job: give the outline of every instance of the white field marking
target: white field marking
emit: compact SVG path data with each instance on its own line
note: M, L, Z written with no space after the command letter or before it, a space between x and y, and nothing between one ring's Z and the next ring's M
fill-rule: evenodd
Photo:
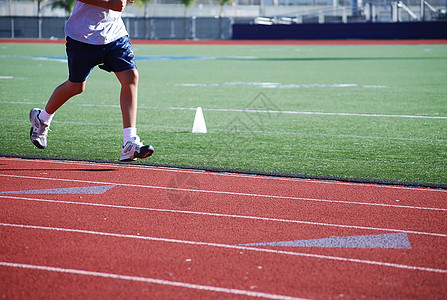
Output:
M213 108L203 108L204 111L234 112L255 113L280 114L290 114L313 115L341 116L348 116L371 117L379 117L402 118L410 118L433 119L447 119L447 116L433 116L415 115L377 114L353 113L347 113L343 112L339 113L323 112L297 111L268 110L237 109ZM151 107L149 108L160 109L187 110L197 110L193 107Z
M343 134L335 134L313 133L291 132L260 131L250 130L238 130L237 132L242 134L247 133L253 134L254 133L259 133L265 135L282 135L305 136L319 136L326 137L343 138L366 139L381 139L386 140L409 141L434 142L440 142L442 143L447 142L447 139L438 139L416 138L394 137L372 136L349 135ZM120 124L94 123L85 122L65 121L53 121L53 123L62 124L69 124L85 126L99 126L116 127L121 126ZM145 124L139 124L139 127L145 127L155 129L164 129L185 130L189 131L192 129L190 127L168 126ZM213 128L209 128L209 132L227 132L234 133L234 130L229 130ZM23 122L23 120L14 120L10 119L0 118L1 121L10 121Z
M217 83L205 84L201 83L195 84L175 84L175 86L186 87L210 87L233 86L254 86L264 88L294 88L298 89L315 88L332 88L355 87L361 87L360 85L356 84L349 83L345 84L286 84L271 82L226 82L222 83Z
M177 173L192 173L201 175L208 174L214 176L236 177L241 178L248 178L262 180L302 182L309 182L317 184L343 185L354 186L363 186L372 187L380 189L392 189L429 192L434 192L447 193L447 190L442 189L410 187L391 185L383 185L363 183L347 182L339 181L323 180L296 178L289 178L269 176L259 175L218 172L211 172L203 170L185 169L181 169L170 167L159 167L139 165L127 165L113 164L90 162L85 162L54 160L39 160L15 158L0 157L0 159L6 160L23 161L30 161L34 163L40 162L45 163L51 162L52 163L76 165L97 166L108 167L113 166L117 168L146 170L150 169L154 171L161 171ZM0 176L10 176L6 174L0 174Z
M0 76L0 79L17 79L22 80L26 78L21 77L7 76Z
M316 254L277 250L244 246L224 244L192 241L144 236L101 232L75 229L60 228L50 227L18 224L0 223L0 226L21 228L43 230L58 231L62 232L77 233L121 238L136 239L179 244L210 247L211 247L259 252L303 257L338 261L363 264L374 265L384 267L390 267L409 270L420 271L424 271L436 273L447 273L447 269L438 269L426 267L414 266L376 261L358 259Z
M447 237L447 234L415 231L408 230L384 228L349 225L338 224L317 222L285 219L251 216L242 215L224 214L204 212L164 209L151 208L116 205L95 203L54 200L52 200L37 198L19 197L13 196L0 195L0 198L40 202L74 205L80 205L97 207L122 209L129 210L138 210L155 212L185 214L207 216L227 218L232 218L253 220L260 221L278 222L294 224L301 224L314 226L318 226L342 228L356 229L377 231L396 232L411 234L432 236L439 237Z
M64 121L53 121L52 124L68 124L86 126L94 126L117 127L121 127L121 125L116 123L100 123L86 122ZM188 131L192 128L187 127L169 126L156 125L146 124L140 124L137 126L141 127L145 127L155 129L165 129L184 130L188 130ZM0 121L17 122L23 123L26 120L22 119L21 119L0 118Z
M395 137L373 136L350 135L342 134L334 134L314 133L292 132L259 131L251 130L238 130L238 133L259 133L265 135L283 135L306 136L319 136L326 137L343 138L366 139L380 139L387 140L410 141L433 142L440 142L442 143L447 142L447 139L438 139L416 138ZM122 125L115 123L98 123L86 122L64 121L53 121L53 123L58 124L69 124L85 126L98 126L117 127ZM145 124L139 124L139 127L146 128L158 129L162 129L185 130L189 131L192 129L190 127L168 126ZM218 132L227 132L234 133L234 130L229 130L214 128L209 128L209 131ZM23 122L24 120L13 119L5 118L0 118L0 121L6 121Z
M103 182L71 179L54 178L16 175L0 174L1 177L21 178L30 179L49 180L69 182L88 183L104 185L112 185L128 187L133 187L155 189L201 193L214 194L220 194L234 196L254 197L261 198L281 199L305 201L320 202L354 205L376 206L385 207L413 209L422 210L443 211L447 211L447 208L422 207L418 206L410 206L391 204L375 203L352 201L335 200L300 197L286 196L263 194L244 193L240 192L223 191L199 189L193 189L159 186L149 185L145 185L122 183Z
M7 104L16 104L33 105L45 105L45 103L43 102L39 102L23 101L0 101L0 103ZM26 98L25 100L27 100Z
M71 269L47 266L35 265L7 262L0 262L0 266L6 267L28 269L51 272L55 272L69 274L88 276L131 281L142 282L160 285L177 287L210 292L214 292L260 298L286 300L298 300L302 298L258 292L236 289L211 286L166 280L145 277L107 273L75 269Z
M433 119L447 119L447 116L434 116L412 115L398 115L392 114L394 115L384 114L375 114L353 113L348 113L340 112L342 113L319 112L297 111L286 111L264 110L258 110L236 109L211 109L205 108L204 111L229 111L238 112L257 113L280 114L291 114L310 115L314 115L337 116L348 116L371 117L378 117L401 118L410 118Z
M310 115L337 116L373 117L403 118L430 119L447 119L447 116L436 116L414 115L386 114L377 114L338 112L340 113L330 112L323 112L301 111L293 111L271 110L263 110L241 109L219 108L203 108L204 111L231 112L256 113L279 114L287 114ZM194 107L160 107L139 105L138 108L141 109L148 109L171 110L189 110L194 111L198 108ZM71 103L67 105L93 107L104 107L119 108L119 105L97 104L71 104ZM39 102L29 103L31 102L5 101L0 101L0 103L13 104L43 104Z
M307 136L315 136L330 137L343 138L366 139L377 139L394 140L413 141L436 142L447 142L447 139L438 139L416 138L395 137L375 136L348 135L346 134L337 134L315 133L291 132L285 132L271 131L263 130L265 131L257 130L238 130L237 133L247 133L269 135L284 135ZM234 132L234 131L222 129L212 129L211 127L210 131L230 132Z
M9 55L0 55L0 58L11 58L28 59L37 60L48 61L52 61L64 63L67 63L67 58L59 57L49 57L31 56L27 56Z

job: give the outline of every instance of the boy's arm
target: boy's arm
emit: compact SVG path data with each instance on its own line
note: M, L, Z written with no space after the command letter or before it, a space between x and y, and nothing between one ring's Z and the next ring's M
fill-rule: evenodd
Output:
M123 11L126 6L127 2L133 3L135 1L133 0L77 0L84 3L112 10L117 11Z

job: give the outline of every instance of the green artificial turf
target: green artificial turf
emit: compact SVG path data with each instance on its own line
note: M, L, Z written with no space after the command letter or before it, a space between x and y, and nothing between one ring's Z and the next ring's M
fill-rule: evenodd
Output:
M314 46L254 45L245 46L215 45L204 46L188 45L147 45L135 44L134 48L140 75L138 133L144 142L153 144L156 150L154 156L144 161L149 163L241 169L261 171L435 183L447 184L447 45ZM32 44L0 44L0 141L0 153L5 154L108 160L118 160L122 144L122 129L119 105L119 85L114 75L95 68L88 80L86 91L67 102L55 115L46 150L36 149L29 140L29 110L34 107L43 107L56 86L68 78L64 45ZM208 134L191 134L195 111L199 106L203 108Z

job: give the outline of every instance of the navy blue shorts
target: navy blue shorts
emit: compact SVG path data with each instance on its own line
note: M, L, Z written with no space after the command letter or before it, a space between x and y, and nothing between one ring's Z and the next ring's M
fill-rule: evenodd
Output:
M94 67L98 65L100 68L109 72L119 72L131 69L135 69L136 65L132 45L127 36L125 36L111 43L104 45L92 45L74 40L67 36L66 51L68 56L69 80L72 82L80 83L85 81Z

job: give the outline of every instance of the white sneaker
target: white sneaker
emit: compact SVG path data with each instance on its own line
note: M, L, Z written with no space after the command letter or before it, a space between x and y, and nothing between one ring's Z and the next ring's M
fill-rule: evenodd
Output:
M30 121L32 125L30 132L30 138L34 145L39 148L44 150L47 146L47 137L49 129L49 125L43 123L38 117L41 111L41 110L37 108L33 108L30 112Z
M140 138L138 136L133 140L129 141L124 145L122 150L121 152L120 161L133 161L137 159L140 159L145 158L150 156L154 153L154 149L152 145L144 145L140 142Z

